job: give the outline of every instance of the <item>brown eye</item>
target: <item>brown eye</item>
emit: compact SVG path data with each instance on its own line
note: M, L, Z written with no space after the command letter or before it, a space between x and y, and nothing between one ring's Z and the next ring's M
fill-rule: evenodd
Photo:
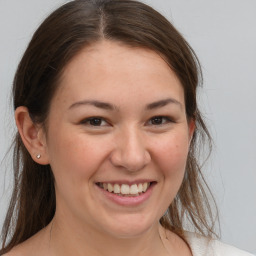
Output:
M150 125L155 125L155 126L159 125L163 125L171 122L173 121L168 117L162 116L156 116L152 118L149 120Z
M106 121L102 118L98 117L92 117L88 118L82 121L81 124L89 126L104 126L108 125Z
M96 126L100 126L102 123L102 119L98 118L93 118L89 120L90 125Z
M159 125L163 123L163 117L155 117L151 119L151 123L154 125Z

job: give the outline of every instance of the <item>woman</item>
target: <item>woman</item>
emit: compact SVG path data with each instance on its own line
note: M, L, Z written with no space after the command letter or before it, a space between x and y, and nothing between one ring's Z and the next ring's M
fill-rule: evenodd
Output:
M35 33L20 63L15 77L13 90L15 117L18 130L14 152L15 168L15 187L3 231L3 248L0 253L6 255L184 255L250 255L237 249L222 244L214 239L214 219L199 166L199 143L205 139L210 142L210 136L197 107L196 92L200 79L200 67L194 52L182 37L168 21L150 7L135 1L111 0L107 1L77 0L64 5L48 17ZM188 221L194 227L195 233L184 231L189 228Z

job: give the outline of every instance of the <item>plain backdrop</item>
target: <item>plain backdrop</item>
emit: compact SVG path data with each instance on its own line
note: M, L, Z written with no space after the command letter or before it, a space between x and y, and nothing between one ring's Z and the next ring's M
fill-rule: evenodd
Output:
M256 254L256 113L256 0L146 0L145 2L154 7L167 17L179 30L195 50L202 64L204 76L204 85L199 98L201 107L211 130L215 142L214 151L210 160L205 169L205 173L215 195L219 206L223 241L245 250ZM3 222L6 211L12 185L10 155L2 162L15 130L10 99L10 93L13 77L18 63L33 33L42 20L54 9L61 4L67 2L63 0L0 0L0 155L0 228Z

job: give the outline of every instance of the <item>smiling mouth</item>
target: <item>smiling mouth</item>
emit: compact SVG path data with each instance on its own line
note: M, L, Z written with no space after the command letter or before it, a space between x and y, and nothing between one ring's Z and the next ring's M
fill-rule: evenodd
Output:
M136 184L129 185L127 184L117 184L107 183L103 183L97 182L96 185L108 192L115 194L119 196L126 197L135 197L140 195L146 192L151 185L156 182L147 182Z

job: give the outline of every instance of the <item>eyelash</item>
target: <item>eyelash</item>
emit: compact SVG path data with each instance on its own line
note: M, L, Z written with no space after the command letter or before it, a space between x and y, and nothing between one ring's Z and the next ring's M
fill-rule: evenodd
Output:
M156 126L161 126L170 123L174 123L173 119L167 116L155 116L151 118L147 121L147 123L150 122L152 123L149 125ZM81 124L87 125L95 127L107 126L105 125L101 125L103 121L104 122L108 124L109 122L104 119L105 118L99 117L89 117L91 118L87 118L82 121L81 120ZM162 122L157 124L153 124L152 122L153 120L156 121L158 120L163 121L164 118L165 122L163 124ZM96 121L98 124L95 125L95 124L96 123L92 124L93 121Z
M165 119L165 122L164 123L156 124L150 124L156 126L164 125L168 123L174 123L174 122L170 117L164 116L156 116L152 117L149 121L155 120L155 122L158 118L158 122L160 118L162 122L163 119Z
M81 121L81 124L89 125L91 126L100 127L101 125L94 125L90 122L97 120L101 122L99 123L101 124L103 120L104 122L108 123L104 118L100 117L91 117L86 119L85 119Z

